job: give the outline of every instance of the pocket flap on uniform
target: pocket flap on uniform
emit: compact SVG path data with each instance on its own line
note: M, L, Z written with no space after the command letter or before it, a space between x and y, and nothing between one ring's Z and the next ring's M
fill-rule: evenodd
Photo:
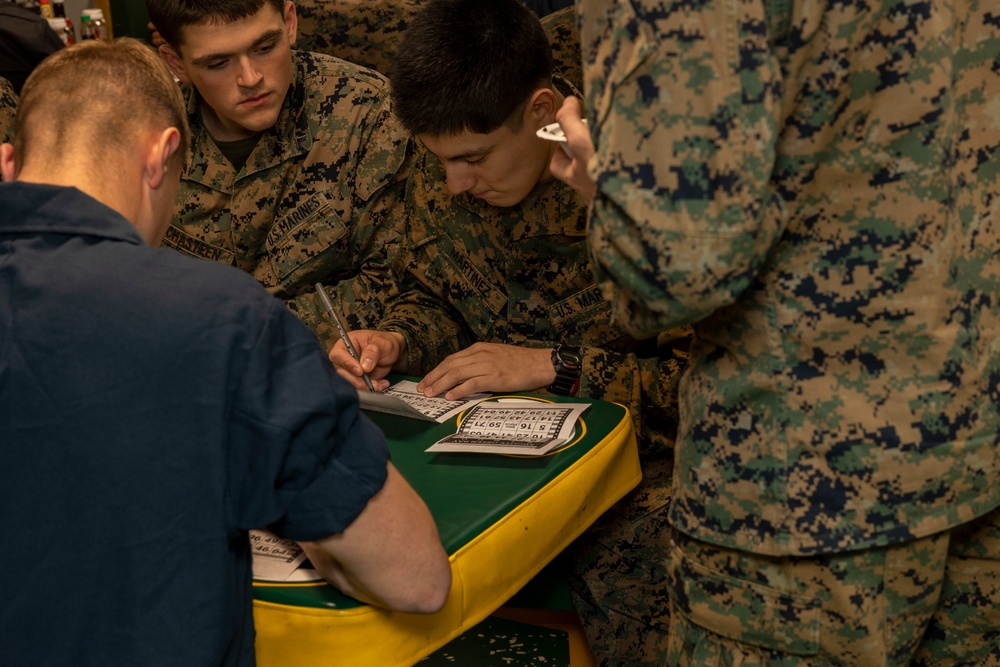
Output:
M819 651L820 609L819 602L756 583L742 580L710 570L692 561L675 548L671 573L675 608L696 625L722 636L741 642L794 655L814 655Z

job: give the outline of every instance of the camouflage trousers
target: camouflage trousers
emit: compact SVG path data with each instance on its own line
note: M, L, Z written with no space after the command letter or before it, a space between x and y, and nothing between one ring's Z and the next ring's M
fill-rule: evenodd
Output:
M665 566L671 543L667 516L673 460L669 457L652 462L643 461L643 479L639 486L603 515L563 555L569 558L569 582L574 605L580 617L592 651L600 667L657 667L665 662L668 633L668 580Z
M814 557L765 557L703 543L675 532L668 573L672 591L669 657L665 665L703 667L718 665L735 666L840 665L853 667L900 665L935 667L995 665L1000 648L1000 509L958 528L924 538L883 548Z

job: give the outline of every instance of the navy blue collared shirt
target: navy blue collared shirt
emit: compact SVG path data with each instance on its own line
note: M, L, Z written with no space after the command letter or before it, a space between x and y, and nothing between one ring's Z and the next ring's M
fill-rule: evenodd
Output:
M126 219L76 189L20 183L0 184L0 601L0 663L6 667L129 665L250 665L254 664L248 529L264 527L291 539L313 540L344 531L385 481L387 452L381 432L359 412L356 391L337 376L316 339L285 307L248 276L235 269L147 246Z

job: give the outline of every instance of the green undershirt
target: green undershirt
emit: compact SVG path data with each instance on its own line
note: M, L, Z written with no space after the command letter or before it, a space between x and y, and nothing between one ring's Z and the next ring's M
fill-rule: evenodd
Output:
M237 172L241 171L250 155L262 136L262 133L247 138L230 141L223 141L213 138L214 141L224 155L234 166Z

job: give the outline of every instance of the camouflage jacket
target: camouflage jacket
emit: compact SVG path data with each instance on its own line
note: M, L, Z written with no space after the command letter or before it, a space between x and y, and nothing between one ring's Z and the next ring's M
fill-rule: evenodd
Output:
M409 21L421 6L422 0L325 0L295 0L299 24L297 46L301 49L331 55L386 73L397 50Z
M676 427L676 389L682 363L675 355L672 340L638 342L610 322L610 310L595 284L586 249L586 206L568 186L553 180L541 183L517 206L500 208L464 194L452 197L447 190L444 171L434 154L422 153L407 186L407 225L402 252L395 266L400 286L390 295L381 329L401 332L407 342L411 374L423 375L448 355L478 341L551 348L559 342L582 346L584 358L580 395L622 403L632 411L643 457L671 455Z
M13 139L14 122L17 108L18 99L10 82L0 76L0 143L10 143Z
M293 51L295 75L276 125L264 134L239 174L223 155L200 119L198 94L190 87L186 90L192 133L192 154L183 176L173 223L163 242L186 253L239 267L255 276L272 294L280 298L329 345L338 337L316 300L314 285L318 280L328 286L335 304L355 328L374 327L381 316L380 304L387 273L387 253L398 244L402 215L402 194L411 159L412 142L392 114L387 81L377 73L328 56Z
M296 46L302 50L329 54L386 74L409 23L423 4L423 0L337 0L295 0L299 24ZM582 88L582 72L575 14L571 6L542 17L540 21L552 46L556 74L564 77L578 88Z
M1000 27L992 0L960 0L949 5L888 0L828 3L708 0L684 11L667 0L580 0L581 35L590 125L598 151L588 166L600 189L592 213L592 245L600 281L619 321L639 336L695 322L689 372L681 383L681 418L672 520L679 529L705 541L766 554L823 553L899 542L953 527L1000 505L1000 344L1000 68Z
M571 6L546 15L540 18L540 22L547 36L552 50L554 71L554 75L564 78L577 90L583 90L583 70L580 51L580 44L575 9Z

